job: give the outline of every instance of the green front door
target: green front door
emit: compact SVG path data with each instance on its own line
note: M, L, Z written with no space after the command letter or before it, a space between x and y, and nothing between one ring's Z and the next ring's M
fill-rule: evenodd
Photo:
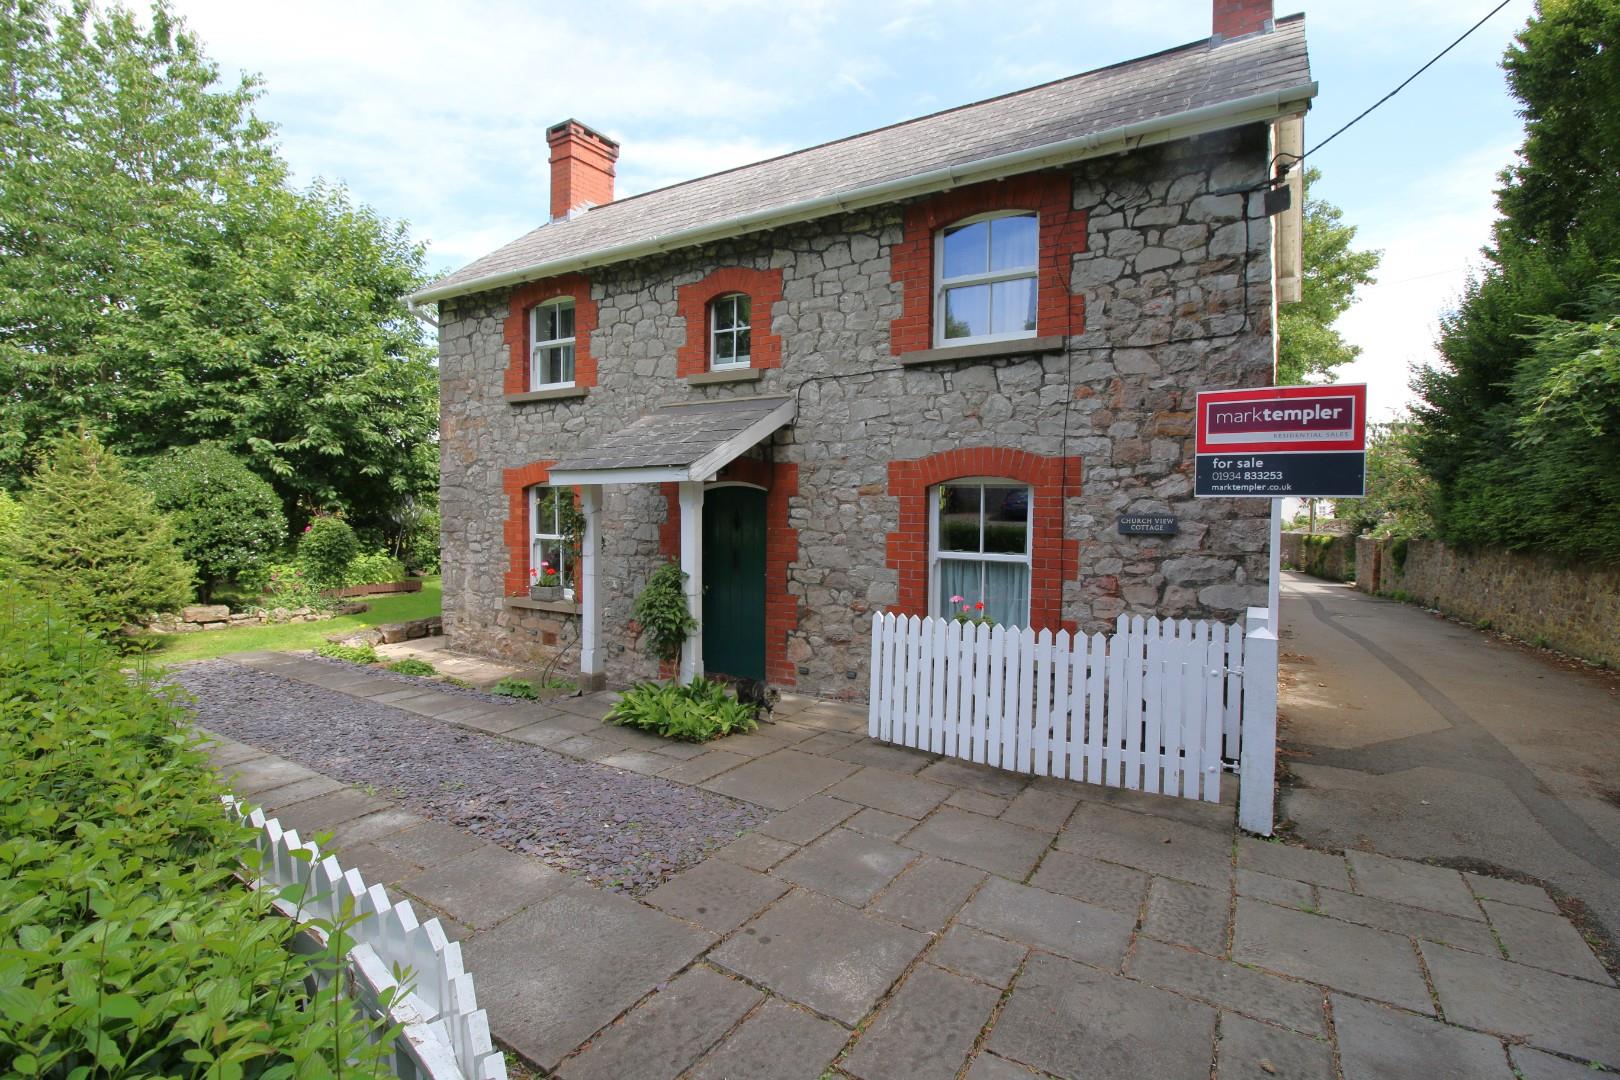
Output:
M704 665L707 672L764 680L765 610L765 493L750 487L721 487L705 491L703 515L703 596L702 626Z

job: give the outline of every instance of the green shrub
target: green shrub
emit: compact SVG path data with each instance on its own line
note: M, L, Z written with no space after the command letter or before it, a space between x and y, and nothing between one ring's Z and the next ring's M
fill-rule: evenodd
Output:
M221 584L261 573L286 541L287 523L282 504L272 487L228 450L215 444L203 444L170 451L147 462L141 469L142 485L152 493L157 507L171 517L182 552L197 566L200 592L206 601Z
M50 597L90 628L109 633L149 612L174 610L190 601L193 569L181 556L167 519L154 507L152 495L128 479L120 460L89 434L69 431L55 443L43 468L30 479L20 506L21 522L10 538L16 576L32 595Z
M352 646L332 643L315 646L314 652L319 656L361 665L378 664L379 658L373 647L369 645Z
M436 674L436 670L431 664L416 658L404 658L386 665L386 670L396 673L413 676L431 676Z
M702 742L736 732L753 731L757 726L754 709L729 694L723 684L696 677L690 685L642 683L625 692L605 717L609 722L636 728L681 741Z
M332 606L332 599L324 596L297 564L278 564L269 568L267 580L258 606L269 611L278 608L294 609L302 607L324 610Z
M491 687L488 692L492 694L527 700L535 700L540 695L532 683L511 677L505 677Z
M270 910L270 894L248 890L234 877L241 859L253 857L249 831L222 812L220 784L186 727L189 718L174 693L119 671L120 659L109 647L12 590L0 592L0 697L7 717L0 729L0 1003L0 1070L9 1075L80 1077L92 1075L240 1077L370 1075L382 1053L367 1046L365 1025L329 989L310 999L304 980L336 958L301 956L288 948L297 925Z
M380 551L358 554L351 560L345 570L341 584L347 586L387 583L405 580L406 572L404 563Z
M656 658L668 662L678 659L682 645L689 633L699 625L690 612L683 586L687 576L676 563L666 563L653 572L634 604L632 614L641 626L641 633L648 637L651 651Z
M358 553L358 541L350 525L339 517L326 515L317 518L307 526L297 548L296 562L310 582L321 589L342 585L349 566Z

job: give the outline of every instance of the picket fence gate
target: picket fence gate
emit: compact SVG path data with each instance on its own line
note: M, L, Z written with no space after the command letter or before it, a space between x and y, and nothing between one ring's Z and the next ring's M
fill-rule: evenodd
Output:
M1243 626L1120 615L1114 634L1075 634L981 625L940 618L878 614L873 618L868 731L872 738L1019 772L1209 801L1220 801L1223 769L1236 768L1243 753L1270 758L1274 736L1275 644L1264 609L1250 609L1248 635L1262 640L1248 643ZM1245 724L1245 655L1256 644L1262 684L1269 677L1273 701L1269 735L1263 722ZM1265 693L1248 702L1251 712L1265 711ZM1269 780L1264 826L1251 831L1270 833Z
M229 794L223 798L229 812L255 830L255 845L261 856L252 888L292 893L273 902L279 913L298 921L354 919L343 931L355 943L348 953L351 998L371 1017L402 1025L392 1064L400 1080L507 1080L504 1053L493 1047L486 1012L478 1007L471 974L464 969L459 942L449 941L437 917L419 924L409 900L393 901L382 884L367 885L356 868L343 869L333 856L322 856L316 845ZM326 943L324 932L306 925L305 929L323 949Z

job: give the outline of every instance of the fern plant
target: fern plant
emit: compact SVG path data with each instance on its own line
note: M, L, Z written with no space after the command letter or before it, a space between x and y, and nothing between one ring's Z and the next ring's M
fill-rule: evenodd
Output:
M605 717L611 723L633 727L679 741L702 742L734 733L754 730L757 725L753 707L732 697L722 684L697 677L690 685L642 683L625 692Z
M687 575L674 563L666 563L653 572L633 606L633 616L640 624L654 656L663 661L672 662L679 658L681 648L688 635L699 626L688 607L684 586Z

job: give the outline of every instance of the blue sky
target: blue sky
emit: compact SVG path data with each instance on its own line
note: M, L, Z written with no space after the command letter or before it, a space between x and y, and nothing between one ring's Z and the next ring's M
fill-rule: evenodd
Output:
M569 5L504 2L283 2L271 7L220 0L173 0L227 74L254 72L266 80L259 113L279 126L280 147L300 179L337 179L387 217L407 220L437 269L453 269L540 224L548 209L546 126L574 116L621 141L618 193L636 192L1207 37L1210 0L1134 0L1130 3L1011 3L800 0L790 5L718 0L650 0ZM1495 178L1520 142L1520 125L1497 65L1503 49L1531 12L1531 0L1516 0L1391 102L1310 159L1325 174L1317 193L1340 206L1362 245L1386 251L1378 285L1366 289L1339 328L1365 351L1343 380L1369 382L1375 419L1405 402L1408 366L1432 360L1436 317L1455 299L1490 232ZM1491 0L1334 0L1277 6L1279 16L1304 9L1318 98L1306 122L1306 146L1314 145L1392 87L1495 5Z

